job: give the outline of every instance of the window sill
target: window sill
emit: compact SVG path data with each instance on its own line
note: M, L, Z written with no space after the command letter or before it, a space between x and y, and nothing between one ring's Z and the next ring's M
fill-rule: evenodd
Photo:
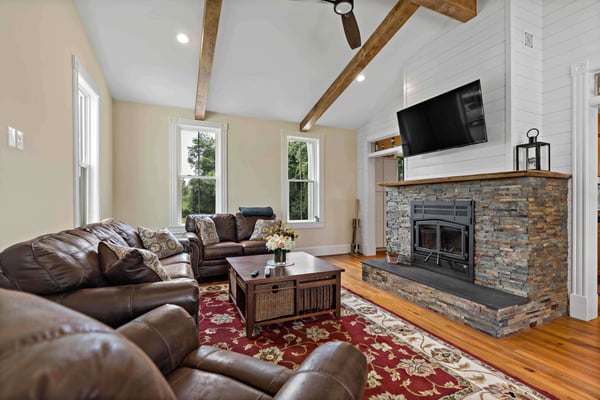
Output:
M168 226L169 231L173 233L174 234L182 234L186 232L184 223L180 225L174 225Z
M298 229L307 229L324 228L326 224L322 221L316 222L291 222L289 220L286 224L291 228Z

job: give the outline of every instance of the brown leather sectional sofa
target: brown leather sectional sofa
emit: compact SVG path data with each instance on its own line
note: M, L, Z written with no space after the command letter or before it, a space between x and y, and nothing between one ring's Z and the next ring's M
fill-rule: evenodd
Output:
M275 219L275 215L267 216L256 215L245 216L241 213L234 214L195 214L187 216L185 226L187 239L189 240L195 277L200 280L226 276L228 272L228 264L225 257L231 257L249 255L264 254L268 252L265 241L253 241L249 240L254 230L255 224L258 219ZM209 217L214 221L219 239L219 243L204 245L197 229L195 219L198 217Z
M112 327L117 327L153 309L165 304L173 304L181 306L197 321L199 302L198 286L193 274L189 256L187 251L159 259L171 280L147 283L115 285L105 278L99 265L98 246L101 241L125 242L132 247L143 248L143 244L136 230L125 222L112 218L100 222L77 228L49 234L15 244L0 252L0 288L18 290L39 295L90 316ZM185 249L188 245L187 240L183 240Z
M37 296L12 290L0 289L0 399L7 399L172 399L238 400L253 399L360 399L364 390L367 374L366 357L351 344L343 342L329 342L316 349L296 371L247 356L209 346L200 346L195 321L180 306L164 305L139 317L115 330L84 315Z

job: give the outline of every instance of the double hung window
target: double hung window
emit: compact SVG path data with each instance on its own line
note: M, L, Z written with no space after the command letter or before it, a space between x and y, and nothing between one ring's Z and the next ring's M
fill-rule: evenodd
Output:
M74 139L74 225L78 226L99 220L99 105L99 93L92 80L79 63L78 59L73 56L73 97Z
M226 173L225 168L226 126L222 124L172 118L171 125L172 168L173 169L171 187L171 225L175 226L184 224L186 215L200 213L222 213L226 208Z
M321 149L321 139L319 135L315 135L299 133L284 132L283 139L282 176L283 198L282 196L283 211L285 220L300 227L313 227L322 226L322 172Z

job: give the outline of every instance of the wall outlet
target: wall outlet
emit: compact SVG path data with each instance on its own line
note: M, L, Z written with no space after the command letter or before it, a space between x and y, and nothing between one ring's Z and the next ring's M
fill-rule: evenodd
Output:
M16 132L15 128L9 126L8 129L8 146L13 148L16 147Z
M22 150L24 149L24 135L22 131L18 130L17 129L16 138L16 148Z

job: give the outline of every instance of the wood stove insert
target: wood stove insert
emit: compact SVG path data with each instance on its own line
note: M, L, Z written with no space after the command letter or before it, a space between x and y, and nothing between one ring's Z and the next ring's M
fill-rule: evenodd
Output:
M439 201L414 201L410 203L412 231L411 240L411 264L438 273L473 282L474 278L473 249L474 204L472 200L441 200Z

